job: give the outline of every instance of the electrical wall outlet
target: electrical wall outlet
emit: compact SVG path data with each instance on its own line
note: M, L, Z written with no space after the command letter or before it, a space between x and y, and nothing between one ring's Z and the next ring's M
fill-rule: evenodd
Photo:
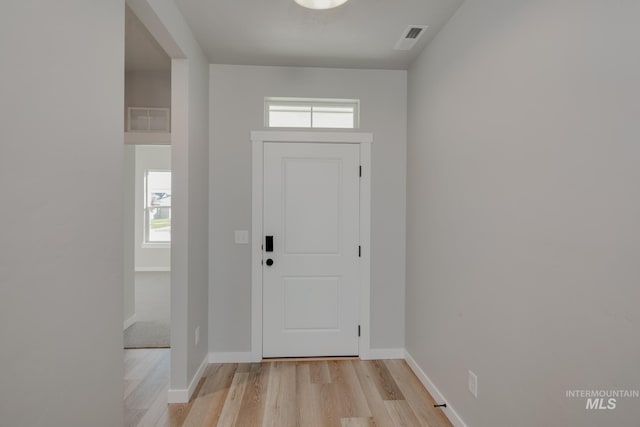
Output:
M238 244L248 244L249 240L248 230L236 230L235 233L235 243Z
M478 388L478 379L476 374L469 370L468 373L468 385L469 391L473 394L475 398L477 398Z
M196 346L199 344L200 336L200 332L199 327L198 325L195 329L195 344Z

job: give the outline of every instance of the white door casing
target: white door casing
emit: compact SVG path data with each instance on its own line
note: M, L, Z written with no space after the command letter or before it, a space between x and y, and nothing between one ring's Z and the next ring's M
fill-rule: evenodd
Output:
M370 175L372 135L367 133L255 131L251 133L253 152L252 203L252 317L251 360L258 361L265 357L321 356L358 354L365 360L369 355L370 255ZM284 197L276 195L279 215L289 216L290 224L283 226L283 220L273 220L263 206L274 195L270 192L282 193ZM263 253L264 236L269 234L266 227L274 227L274 253ZM276 172L270 173L265 166L269 163L280 162ZM263 266L262 262L270 257L274 262L271 267ZM345 232L343 227L347 222L354 223L353 229ZM331 210L337 211L337 204L341 205L342 215L330 214ZM352 286L344 286L353 276L356 280ZM345 161L352 164L345 176ZM362 177L358 178L358 162L362 167ZM286 147L288 154L275 147ZM313 230L308 225L312 223L318 224ZM265 336L263 354L263 319ZM291 197L287 205L287 191ZM358 241L361 251L358 259ZM340 181L342 189L336 190Z
M273 243L273 251L264 250L263 279L263 357L343 356L358 355L359 283L359 148L351 144L284 143L270 142L264 145L264 175L263 232Z

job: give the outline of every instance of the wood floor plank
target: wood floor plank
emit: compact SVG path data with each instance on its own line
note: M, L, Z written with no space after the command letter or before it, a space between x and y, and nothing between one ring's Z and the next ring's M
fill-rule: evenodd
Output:
M133 354L130 354L128 350L125 350L124 353L125 354L124 361L125 374L125 378L130 374L134 367L138 362L141 356Z
M217 424L220 427L235 426L237 420L244 395L249 375L249 372L236 372L233 379L225 400L221 414Z
M167 413L157 421L154 427L171 427L170 420L168 413L168 410Z
M343 404L347 410L345 417L369 417L372 415L363 390L353 367L353 361L336 362L330 366L330 370L333 383L342 384L342 388Z
M387 400L384 404L392 419L395 427L429 427L428 423L419 421L417 417L407 402L404 400L393 401Z
M169 369L169 356L167 352L156 357L149 359L150 366L146 375L127 396L124 400L124 404L125 408L143 410L148 410L163 388L167 383L167 373Z
M384 402L373 379L371 372L367 369L365 364L363 363L354 362L354 368L356 372L362 388L365 392L365 396L369 407L372 413L376 425L381 426L393 426L393 422L384 404Z
M140 420L138 424L139 427L155 427L161 419L167 419L168 411L167 395L168 389L168 385L165 385L156 397L144 415Z
M313 383L310 371L314 365L317 365L322 362L302 362L296 364L296 394L299 425L306 427L325 427L326 424L323 421L322 400L320 390L321 385Z
M137 427L140 421L144 416L146 409L126 408L124 416L124 427Z
M345 418L341 419L341 427L376 427L376 424L372 418L368 417L361 417L357 418Z
M218 365L209 365L205 373L206 376L203 384L184 422L184 427L191 427L212 426L216 425L221 414L226 397L234 376L237 366L236 364L220 364Z
M143 380L131 380L125 379L124 382L125 388L124 392L124 396L125 400L129 397L134 390L138 387L142 381Z
M266 395L271 369L271 364L265 364L255 363L250 365L250 368L247 381L247 385L241 405L240 412L237 421L237 426L252 427L258 427L262 426L264 411L266 400Z
M170 427L182 427L184 424L193 404L193 399L190 403L174 404L170 404L168 410L168 417L166 425Z
M320 399L322 406L323 422L329 426L341 426L341 418L371 417L371 413L362 389L356 375L351 366L351 361L332 361L328 363L332 382L328 384L320 384Z
M297 419L296 400L296 367L295 363L289 362L277 362L271 365L271 374L268 382L263 423L263 427L297 427L298 423Z
M331 382L331 377L328 365L326 361L319 361L315 362L311 362L308 364L309 368L310 378L311 383L318 384L325 384Z
M129 360L129 365L125 371L125 380L141 380L146 378L151 370L153 370L159 360L166 358L168 359L170 355L168 348L155 351L151 351L146 349L136 349L134 350L127 350L124 352L134 352L139 353L135 356L132 356Z
M360 363L368 370L375 385L383 400L403 400L405 399L396 382L383 361L379 360L373 360L369 361L364 361Z
M452 425L443 413L441 409L434 407L435 401L415 375L404 360L387 360L385 363L402 391L408 403L421 423L428 425L430 427L451 427Z

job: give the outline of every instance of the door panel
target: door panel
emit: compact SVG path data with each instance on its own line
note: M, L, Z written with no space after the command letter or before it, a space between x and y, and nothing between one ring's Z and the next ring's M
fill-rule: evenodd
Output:
M273 252L264 252L264 259L273 259L273 265L263 265L263 357L333 356L358 354L359 282L358 259L359 229L359 146L350 144L271 143L264 143L264 234L274 236Z
M285 212L284 225L285 254L337 254L340 248L341 178L341 161L337 159L303 159L283 159L283 188L282 192Z
M310 329L337 329L339 325L339 315L338 311L340 297L339 293L340 281L339 277L285 277L284 282L284 329L288 331ZM314 304L307 304L310 300Z

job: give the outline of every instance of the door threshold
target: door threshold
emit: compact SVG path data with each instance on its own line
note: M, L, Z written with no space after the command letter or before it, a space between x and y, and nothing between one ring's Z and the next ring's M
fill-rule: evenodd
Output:
M330 361L338 361L359 360L359 356L334 356L330 357L296 357L274 358L263 358L262 361L263 363L276 362L307 362Z

